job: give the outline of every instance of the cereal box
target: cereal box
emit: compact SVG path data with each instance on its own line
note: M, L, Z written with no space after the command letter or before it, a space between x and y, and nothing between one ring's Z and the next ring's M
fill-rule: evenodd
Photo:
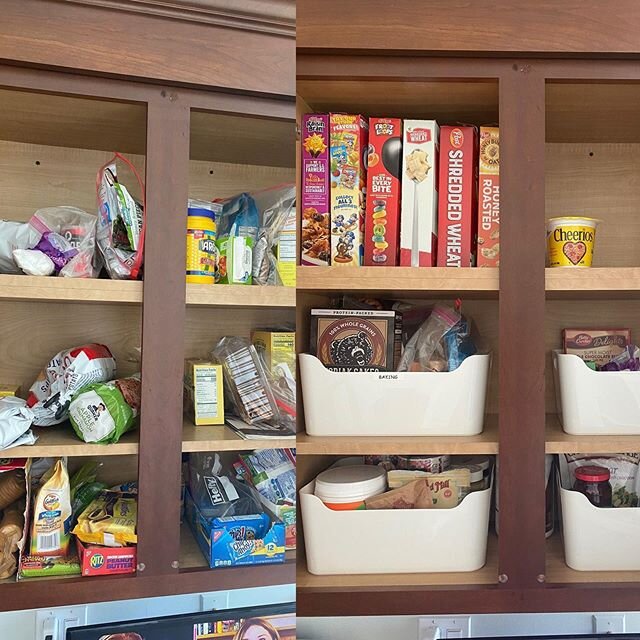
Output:
M478 245L477 266L482 267L496 267L500 264L499 225L500 194L499 185L499 127L481 127L479 145L479 178Z
M586 362L592 362L598 365L603 365L622 353L631 342L630 329L563 329L563 346L565 354L573 354L578 356Z
M368 144L368 123L362 116L331 113L330 118L331 203L331 264L335 266L359 266L363 263L366 178L366 156Z
M302 216L301 239L301 265L325 266L330 264L330 214L329 210L330 196L329 128L329 116L325 114L310 114L303 116L301 140L301 206Z
M396 312L380 310L355 310L311 309L310 352L314 355L330 370L341 372L373 372L394 370Z
M437 255L437 232L438 200L437 167L439 131L438 124L432 120L404 120L401 209L400 266L435 266Z
M478 135L477 130L474 126L443 126L440 131L438 250L437 264L441 267L469 267L475 265L476 234L477 226Z
M369 118L369 140L367 170L367 195L365 225L365 244L364 265L369 266L398 266L398 257L401 174L402 162L402 123L401 119L379 118Z

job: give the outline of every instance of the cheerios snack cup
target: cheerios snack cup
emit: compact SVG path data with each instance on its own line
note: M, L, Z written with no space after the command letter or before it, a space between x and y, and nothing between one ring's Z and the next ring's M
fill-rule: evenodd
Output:
M591 267L597 226L601 220L592 218L568 216L552 218L547 221L547 248L549 267Z

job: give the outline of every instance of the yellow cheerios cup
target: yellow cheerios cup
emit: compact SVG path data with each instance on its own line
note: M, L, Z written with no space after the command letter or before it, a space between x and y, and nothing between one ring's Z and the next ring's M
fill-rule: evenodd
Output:
M592 263L596 231L597 226L601 221L595 218L566 216L547 219L547 248L549 267L590 267Z

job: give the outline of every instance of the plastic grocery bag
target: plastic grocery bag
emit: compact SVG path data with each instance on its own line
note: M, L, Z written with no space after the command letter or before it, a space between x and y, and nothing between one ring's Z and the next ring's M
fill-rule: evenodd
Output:
M0 398L0 451L13 446L17 446L16 441L21 440L20 444L34 443L35 439L30 431L34 418L33 412L27 405L25 400L12 396ZM24 438L25 434L30 434L31 438L28 437Z
M139 413L141 393L141 384L139 375L104 383L95 383L85 387L74 396L69 407L69 415L70 421L78 437L89 443L116 443L122 435L134 427Z
M145 212L146 206L144 185L137 171L131 162L121 154L116 153L114 157L99 170L97 177L98 218L97 235L98 248L104 260L106 270L112 279L136 279L140 276L143 262L145 227ZM118 159L128 165L138 181L143 203L136 202L124 185L118 182L116 163Z
M84 278L97 277L100 268L99 261L95 248L96 244L96 235L97 217L78 208L67 206L58 206L37 210L28 223L30 227L37 235L37 241L29 248L39 252L48 257L54 264L54 269L57 274L64 277L77 277Z
M49 426L61 423L68 417L68 408L74 393L93 383L109 381L115 377L116 363L108 347L98 344L91 344L60 352L55 355L38 377L30 389L27 404L33 410L35 426Z
M21 270L14 260L13 252L17 250L31 249L38 241L39 236L37 232L28 225L30 224L3 220L0 220L0 273L9 274L20 274Z

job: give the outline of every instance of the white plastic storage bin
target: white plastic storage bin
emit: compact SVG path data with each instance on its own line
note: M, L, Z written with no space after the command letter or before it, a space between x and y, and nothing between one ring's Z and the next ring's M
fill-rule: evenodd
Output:
M445 572L470 572L482 568L486 561L486 555L491 494L491 489L471 493L454 509L332 511L314 493L315 480L300 490L300 498L308 571L317 575Z
M577 356L554 351L553 356L557 408L564 431L574 435L640 435L640 372L623 371L617 372L598 372L591 369Z
M566 563L570 568L580 571L611 571L640 570L640 508L600 508L593 506L582 493L560 488L565 556Z
M451 372L384 372L342 373L330 371L314 356L301 353L299 361L307 434L315 436L468 436L481 434L483 427L486 393L491 355L473 355L464 360L460 367Z

